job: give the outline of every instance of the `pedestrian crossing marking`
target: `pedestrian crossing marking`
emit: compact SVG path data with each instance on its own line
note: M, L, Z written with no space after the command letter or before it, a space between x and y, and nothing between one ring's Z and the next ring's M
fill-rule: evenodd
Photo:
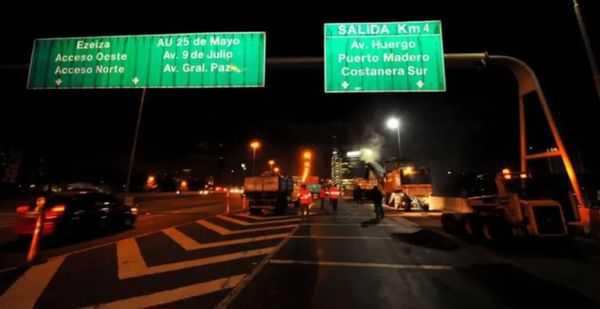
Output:
M188 251L227 246L248 243L261 241L275 239L283 238L289 235L289 233L284 233L262 236L253 237L238 239L224 241L205 243L200 243L186 235L177 229L175 228L170 228L163 230L164 235L165 234L184 249Z

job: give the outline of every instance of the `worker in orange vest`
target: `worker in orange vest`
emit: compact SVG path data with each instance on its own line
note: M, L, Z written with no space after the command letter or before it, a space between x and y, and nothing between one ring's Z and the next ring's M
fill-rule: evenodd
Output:
M340 195L340 192L336 185L333 185L330 189L330 203L334 212L337 212L337 207L338 199Z
M312 202L312 193L307 189L306 185L303 184L299 192L299 201L301 209L301 214L304 218L304 216L308 216L309 212L310 205Z
M321 210L324 210L324 206L325 200L327 196L326 191L322 187L319 191L319 196L321 203Z

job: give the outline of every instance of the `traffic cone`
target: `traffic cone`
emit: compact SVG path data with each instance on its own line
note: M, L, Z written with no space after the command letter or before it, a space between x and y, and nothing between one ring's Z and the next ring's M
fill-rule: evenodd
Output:
M226 197L226 208L227 214L231 214L230 199L230 194L231 193L227 192Z
M37 258L39 250L42 235L43 219L43 210L41 209L40 208L39 213L37 220L34 232L27 257L27 263L32 263Z

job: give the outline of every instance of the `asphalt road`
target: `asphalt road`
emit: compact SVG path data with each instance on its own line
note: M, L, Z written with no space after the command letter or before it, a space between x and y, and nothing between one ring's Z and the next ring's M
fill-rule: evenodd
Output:
M131 231L81 243L47 250L48 262L5 274L0 282L0 308L63 308L97 306L112 308L136 308L147 307L170 308L506 308L558 307L596 308L600 302L597 291L600 260L595 241L579 240L573 248L562 249L523 242L503 247L493 247L445 233L439 226L439 214L386 210L386 218L379 222L373 220L372 206L342 202L338 212L314 208L309 218L300 218L291 207L286 216L252 216L242 212L224 214L224 200L211 204L185 207L168 205L147 208L158 223L138 226L139 233ZM239 210L239 199L234 201L234 210ZM181 221L167 218L181 216Z

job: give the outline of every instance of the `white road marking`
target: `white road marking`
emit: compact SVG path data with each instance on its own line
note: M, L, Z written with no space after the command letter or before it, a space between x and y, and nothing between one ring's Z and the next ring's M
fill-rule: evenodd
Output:
M205 220L197 220L196 223L206 228L216 232L222 235L240 234L245 233L274 230L288 228L293 228L297 226L297 224L277 226L273 227L256 228L252 229L234 230L233 231L210 222Z
M296 260L277 260L273 259L268 262L275 264L297 264L306 265L329 266L359 267L380 268L409 269L437 270L446 270L453 269L453 267L448 265L422 264L397 264L379 263L357 262L326 261L318 261Z
M282 218L293 218L293 217L297 218L300 216L296 215L289 215L273 217L263 217L255 216L244 213L237 213L236 216L240 217L244 217L256 220L278 220Z
M137 308L146 308L170 303L219 291L235 287L245 276L244 274L223 278L182 287L175 289L163 291L116 301L109 303L97 305L98 308L122 309Z
M64 261L67 256L62 256L51 259L45 263L33 266L22 275L0 298L0 307L13 309L22 308L33 308L38 299L52 278Z
M365 236L312 236L306 235L308 236L300 235L293 235L288 238L301 239L346 239L350 240L369 239L375 239L392 240L392 238L390 237Z
M117 243L118 271L118 275L121 280L126 279L162 273L218 263L239 259L269 254L275 247L270 247L232 253L228 254L178 262L148 267L145 262L137 245L134 239L126 239Z
M301 218L290 219L278 220L273 220L265 222L248 222L236 219L228 216L222 215L217 215L217 219L218 218L222 220L231 222L239 225L246 226L250 226L261 225L279 223L297 222L301 220Z
M224 241L205 243L200 243L184 234L176 228L170 228L163 230L163 234L164 233L183 248L188 251L210 248L218 247L248 243L261 241L273 239L283 238L289 235L289 233L285 233L254 237L230 240Z
M352 226L361 227L361 223L303 223L300 225L307 226ZM377 227L396 227L399 225L397 224L386 224L368 223L364 223L370 226Z

